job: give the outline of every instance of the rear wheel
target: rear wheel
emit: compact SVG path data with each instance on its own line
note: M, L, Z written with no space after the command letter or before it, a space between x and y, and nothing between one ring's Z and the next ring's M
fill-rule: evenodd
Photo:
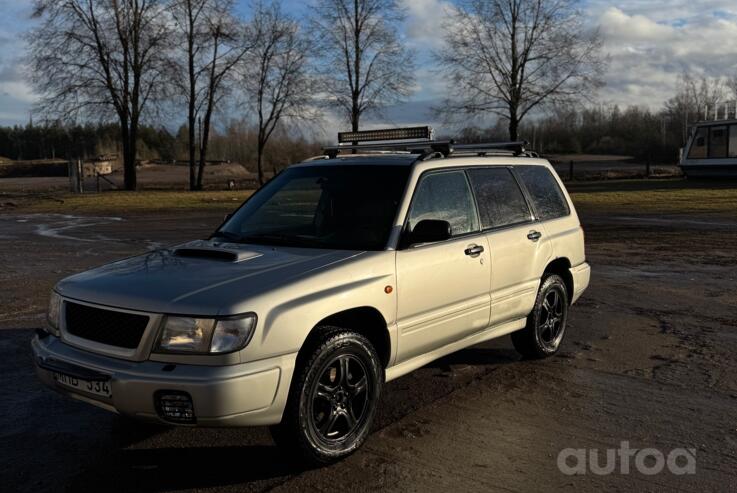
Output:
M558 350L565 334L569 303L567 290L563 279L555 274L548 274L542 280L533 310L528 317L526 327L519 331L512 333L512 341L516 350L525 357L532 358L544 358L555 354Z
M369 341L359 333L332 327L324 327L320 338L308 351L302 359L303 363L296 369L282 423L271 428L272 435L278 445L288 452L296 453L299 458L311 465L318 465L330 463L349 455L361 446L369 434L383 382L383 373L379 357Z

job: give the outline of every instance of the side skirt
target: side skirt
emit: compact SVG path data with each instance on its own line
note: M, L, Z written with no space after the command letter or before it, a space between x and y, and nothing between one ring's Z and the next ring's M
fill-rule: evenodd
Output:
M504 323L491 327L486 328L481 331L454 342L391 367L386 370L386 380L387 382L400 377L444 356L473 345L505 335L525 327L526 323L526 318L522 318L514 321Z

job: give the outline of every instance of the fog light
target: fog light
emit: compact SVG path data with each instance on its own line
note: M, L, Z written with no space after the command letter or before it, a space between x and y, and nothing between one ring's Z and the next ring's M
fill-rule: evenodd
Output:
M188 393L179 391L157 391L155 398L157 410L160 416L165 420L180 423L187 423L191 424L196 422L191 396Z

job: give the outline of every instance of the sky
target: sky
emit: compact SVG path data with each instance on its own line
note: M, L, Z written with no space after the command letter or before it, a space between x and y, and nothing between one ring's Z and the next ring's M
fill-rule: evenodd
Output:
M657 109L674 93L678 74L686 70L697 75L704 74L713 77L737 75L737 0L621 0L616 2L601 0L581 0L580 9L589 27L599 27L604 40L603 51L610 59L604 87L596 96L601 103L625 106L635 104ZM431 119L430 108L444 98L446 87L431 62L431 52L442 45L441 24L444 17L443 12L452 7L452 0L399 0L407 9L406 24L401 34L403 42L416 52L418 64L416 90L407 103L388 109L381 123L396 124L425 123ZM34 25L31 15L32 0L0 0L0 125L25 124L29 120L36 97L24 78L22 60L26 45L20 36ZM301 0L284 0L284 9L301 18L307 9ZM237 7L240 14L248 15L248 0L239 0Z

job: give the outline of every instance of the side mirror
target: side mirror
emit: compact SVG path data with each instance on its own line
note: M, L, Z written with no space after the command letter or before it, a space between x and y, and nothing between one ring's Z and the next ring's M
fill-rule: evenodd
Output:
M450 222L443 220L439 220L427 219L425 220L421 220L412 230L409 237L409 244L429 243L443 241L449 239L452 233Z

